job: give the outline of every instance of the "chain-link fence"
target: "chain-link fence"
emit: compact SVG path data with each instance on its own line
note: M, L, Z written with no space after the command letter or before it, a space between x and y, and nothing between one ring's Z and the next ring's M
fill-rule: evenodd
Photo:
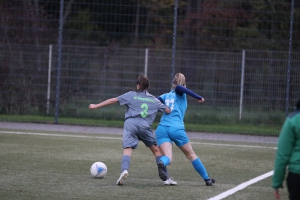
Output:
M0 86L1 94L0 98L1 114L8 115L54 116L58 105L59 116L86 118L96 117L88 109L89 103L96 103L111 97L115 97L127 91L129 87L134 88L138 74L143 73L149 77L151 84L149 92L156 96L169 91L172 73L182 72L186 75L188 88L204 97L207 101L200 106L190 97L186 119L187 123L202 124L245 124L253 126L265 125L279 127L286 116L286 108L291 113L296 100L300 99L300 64L299 39L300 4L289 1L213 1L178 1L178 8L174 7L174 0L150 1L137 0L117 1L112 0L102 1L38 1L2 0L0 4L1 25L0 29L1 41L0 49L1 75ZM110 119L123 120L123 114L118 113L120 108L112 106L96 114L101 119ZM174 9L178 10L175 44L174 43ZM58 44L60 22L63 23L61 50ZM293 24L292 39L290 35L290 24ZM63 13L59 12L64 4ZM295 10L291 15L292 5ZM56 93L59 86L60 94ZM289 43L292 47L289 51ZM60 13L63 18L61 22Z

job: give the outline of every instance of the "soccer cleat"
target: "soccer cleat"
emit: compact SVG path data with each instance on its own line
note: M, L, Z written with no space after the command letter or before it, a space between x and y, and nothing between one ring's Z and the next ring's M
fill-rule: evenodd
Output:
M167 185L173 185L173 186L177 185L177 182L173 180L170 178L168 178L165 182L164 180L164 184Z
M119 185L123 185L123 184L125 180L128 176L129 174L127 170L124 170L121 174L119 179L118 179L116 184Z
M215 182L216 181L212 178L210 179L205 180L206 186L212 186Z
M157 163L159 176L161 179L161 180L166 181L168 179L166 174L164 170L164 165L160 160L158 164Z

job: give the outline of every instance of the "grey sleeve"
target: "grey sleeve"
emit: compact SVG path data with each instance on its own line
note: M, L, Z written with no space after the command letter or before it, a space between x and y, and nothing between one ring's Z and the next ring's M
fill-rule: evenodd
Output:
M120 105L124 105L128 103L128 101L132 95L132 91L125 93L117 97L118 100Z
M158 111L160 112L164 112L164 110L165 110L167 106L161 102L157 99L156 98L156 102L157 102L159 106L158 107Z

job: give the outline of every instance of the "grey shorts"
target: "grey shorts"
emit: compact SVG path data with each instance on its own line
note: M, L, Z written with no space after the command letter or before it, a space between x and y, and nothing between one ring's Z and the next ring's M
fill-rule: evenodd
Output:
M150 127L148 123L148 122L143 119L139 118L129 118L125 120L124 124L123 143L123 147L124 149L130 147L134 149L138 147L139 140L140 141L141 141L148 147L153 146L151 145L156 145L156 141L155 136Z

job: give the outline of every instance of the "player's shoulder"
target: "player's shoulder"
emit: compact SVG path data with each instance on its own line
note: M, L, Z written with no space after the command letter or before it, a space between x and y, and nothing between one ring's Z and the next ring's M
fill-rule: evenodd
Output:
M151 94L147 91L146 90L144 94L146 94L144 95L148 97L157 98L155 96Z
M136 94L135 91L129 91L125 93L124 93L116 98L119 100L120 99L126 99L130 98Z
M300 118L300 110L298 110L294 112L289 115L288 118L291 119L295 117Z
M179 94L175 92L174 91L174 96L176 96L176 98L183 99L185 99L187 95L186 93Z
M172 90L168 92L163 94L163 95L168 96L175 95L176 94L175 90Z
M299 110L297 111L296 111L290 114L287 118L284 125L288 127L299 127L300 125L299 123L300 119L300 110Z
M136 93L136 91L130 91L126 92L123 94L119 96L122 96L135 95Z

